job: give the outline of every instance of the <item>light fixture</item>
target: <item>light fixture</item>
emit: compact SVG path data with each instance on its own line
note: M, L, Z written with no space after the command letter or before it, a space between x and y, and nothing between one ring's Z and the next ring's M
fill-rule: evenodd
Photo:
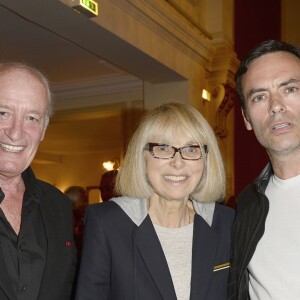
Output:
M210 92L205 89L203 89L202 92L202 98L207 101L211 101L211 96Z
M108 171L110 171L114 169L115 162L111 161L105 161L107 162L103 162L103 167Z

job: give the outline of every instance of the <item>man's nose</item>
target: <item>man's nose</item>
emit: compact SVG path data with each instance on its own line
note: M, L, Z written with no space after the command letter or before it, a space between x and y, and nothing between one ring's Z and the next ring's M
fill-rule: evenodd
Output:
M6 135L10 140L14 142L19 140L23 138L24 134L24 123L22 119L16 118L12 118L7 126L4 131Z
M273 115L280 112L284 112L286 109L284 101L284 99L278 95L271 95L270 98L270 105L269 112L272 116Z

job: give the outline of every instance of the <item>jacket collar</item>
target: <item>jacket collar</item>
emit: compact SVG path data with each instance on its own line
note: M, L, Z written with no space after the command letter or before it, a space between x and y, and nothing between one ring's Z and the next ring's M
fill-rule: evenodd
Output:
M259 192L264 193L266 189L270 178L273 174L273 171L271 163L269 162L265 167L258 177L255 179L254 184Z
M31 168L29 166L22 174L22 178L24 182L25 186L25 192L29 195L31 196L34 201L39 202L39 197L41 193L38 183L38 182Z
M125 197L116 197L118 198L113 198L109 201L112 201L119 205L122 209L134 223L138 226L140 226L148 214L147 201L146 199L142 199ZM212 224L214 211L215 207L215 203L205 203L193 200L192 199L193 204L196 214L200 215L206 222L210 227Z

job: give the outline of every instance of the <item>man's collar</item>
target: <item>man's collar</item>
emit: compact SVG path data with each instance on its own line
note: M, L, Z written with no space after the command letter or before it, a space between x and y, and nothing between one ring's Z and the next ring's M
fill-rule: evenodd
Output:
M22 174L22 178L24 182L25 188L25 193L28 195L32 196L33 199L38 202L39 197L40 193L40 189L37 183L38 182L31 167L28 167Z

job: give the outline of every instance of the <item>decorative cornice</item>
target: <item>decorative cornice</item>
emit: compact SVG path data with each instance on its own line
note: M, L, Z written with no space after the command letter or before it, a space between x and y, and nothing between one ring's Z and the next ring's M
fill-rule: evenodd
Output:
M165 1L157 0L137 0L133 1L115 0L110 1L122 9L125 13L130 15L136 19L136 21L144 24L148 28L154 32L159 36L187 55L197 62L205 66L211 59L214 50L211 44L211 36L198 26L197 26L171 5L166 6Z
M235 73L238 67L239 61L237 58L236 54L230 46L223 42L215 44L215 51L212 62L208 66L207 70L208 74L207 73L206 77L209 83L210 87L214 87L221 83L225 84L227 83L231 85L231 86L235 86Z

